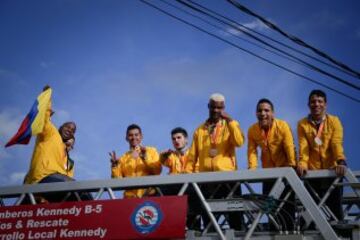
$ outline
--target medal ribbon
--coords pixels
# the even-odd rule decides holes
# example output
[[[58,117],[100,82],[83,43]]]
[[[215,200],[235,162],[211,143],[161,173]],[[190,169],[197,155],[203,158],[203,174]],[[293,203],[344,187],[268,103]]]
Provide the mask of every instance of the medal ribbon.
[[[180,155],[179,157],[181,165],[181,172],[184,172],[185,169],[186,159],[185,155]]]
[[[210,142],[212,144],[210,145],[215,146],[218,141],[219,141],[219,137],[222,129],[222,121],[219,121],[216,125],[214,129],[213,128],[212,132],[209,126]]]
[[[324,126],[324,121],[322,121],[320,125],[318,131],[317,129],[317,133],[315,138],[321,139],[319,138],[321,137]]]
[[[261,133],[263,140],[265,146],[268,146],[268,139],[270,128],[266,133],[265,130],[264,131],[262,128]]]
[[[138,165],[139,155],[138,156],[135,160],[136,160],[135,163],[135,176],[138,176]],[[137,146],[132,150],[138,153],[139,154],[140,154],[140,146]],[[134,158],[133,152],[132,154],[132,158]]]

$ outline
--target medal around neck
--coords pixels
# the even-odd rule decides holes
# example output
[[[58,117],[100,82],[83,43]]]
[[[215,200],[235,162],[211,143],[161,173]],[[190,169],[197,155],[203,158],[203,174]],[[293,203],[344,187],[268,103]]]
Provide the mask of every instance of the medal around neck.
[[[216,148],[211,148],[209,151],[209,156],[213,158],[217,155],[218,152]]]
[[[138,146],[136,146],[134,150],[132,152],[132,157],[135,158],[135,159],[139,157],[140,153],[140,147]]]
[[[321,146],[322,145],[322,141],[319,137],[315,137],[314,140],[316,144],[316,145]]]
[[[136,159],[139,157],[139,153],[138,152],[134,150],[133,152],[132,150],[132,156],[135,160]]]

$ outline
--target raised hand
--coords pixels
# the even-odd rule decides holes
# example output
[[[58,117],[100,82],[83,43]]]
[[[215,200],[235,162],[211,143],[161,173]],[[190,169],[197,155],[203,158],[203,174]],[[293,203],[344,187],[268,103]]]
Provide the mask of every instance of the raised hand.
[[[174,151],[170,149],[163,151],[160,153],[160,160],[162,163],[166,161],[171,153],[175,152]]]
[[[305,175],[307,171],[307,169],[302,166],[299,165],[296,167],[296,171],[299,177],[300,176],[301,177]]]
[[[146,158],[146,147],[142,146],[140,146],[140,158],[143,160],[147,159]]]
[[[43,88],[43,92],[50,88],[50,86],[49,85],[45,85]]]
[[[221,117],[228,122],[232,121],[232,119],[229,114],[224,111],[221,112]]]
[[[109,152],[110,159],[111,163],[111,167],[115,167],[119,164],[119,160],[116,158],[116,154],[115,151],[111,151],[113,152]]]

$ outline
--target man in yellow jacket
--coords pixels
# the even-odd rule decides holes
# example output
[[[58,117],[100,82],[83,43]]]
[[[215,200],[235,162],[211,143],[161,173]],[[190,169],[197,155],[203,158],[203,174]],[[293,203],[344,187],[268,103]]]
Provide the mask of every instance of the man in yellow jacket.
[[[291,167],[296,167],[296,160],[295,147],[292,132],[288,124],[284,121],[274,117],[274,108],[273,104],[270,100],[263,98],[258,101],[256,108],[256,114],[258,121],[249,128],[248,133],[248,149],[247,153],[248,157],[248,168],[252,170],[256,169],[258,165],[258,155],[257,148],[259,147],[261,151],[261,156],[262,168]],[[295,195],[291,195],[292,204],[285,204],[283,210],[279,212],[285,219],[287,230],[292,230],[295,216]],[[263,182],[263,194],[268,196],[276,180],[271,180],[269,181]],[[289,189],[284,191],[281,197],[282,198]],[[274,229],[271,224],[271,229]]]
[[[186,165],[186,172],[190,173],[194,172],[196,165],[199,164],[199,172],[233,171],[237,170],[237,163],[235,151],[236,147],[240,147],[244,142],[244,137],[238,122],[232,119],[225,111],[225,97],[220,94],[216,93],[211,95],[208,103],[209,117],[206,121],[197,128],[193,136],[193,140]],[[229,213],[229,223],[231,228],[236,229],[240,229],[242,216],[237,212]],[[228,192],[226,186],[222,185],[214,197],[217,198],[225,198]],[[212,194],[213,186],[209,185],[210,186],[203,186],[202,190],[206,198]],[[240,195],[240,187],[234,192],[234,197]],[[204,223],[208,223],[207,214],[203,214]]]
[[[160,155],[160,162],[169,169],[169,174],[172,175],[181,174],[185,173],[185,168],[188,157],[189,150],[186,148],[188,141],[188,134],[186,130],[181,127],[176,127],[171,132],[171,138],[174,149],[170,149],[166,151],[163,151]],[[189,207],[187,217],[187,224],[188,229],[200,229],[200,220],[195,217],[199,213],[198,208],[198,203],[196,195],[191,186],[187,189],[186,193],[188,196],[188,205]],[[180,189],[180,186],[165,186],[161,188],[164,195],[177,195]],[[194,172],[198,172],[198,166],[194,168]]]
[[[73,122],[65,122],[58,130],[51,121],[51,116],[53,113],[51,106],[51,101],[50,101],[46,111],[44,120],[45,122],[42,132],[38,134],[35,144],[29,171],[25,177],[24,184],[70,181],[71,181],[73,176],[73,171],[70,171],[66,149],[65,142],[74,137],[76,130],[76,124]],[[44,87],[44,91],[50,88],[49,86]]]
[[[146,147],[141,145],[142,139],[142,132],[140,127],[136,124],[132,124],[128,126],[126,133],[126,139],[129,144],[130,150],[125,153],[118,160],[116,157],[115,151],[109,154],[111,158],[111,174],[112,178],[133,177],[138,177],[152,175],[156,175],[160,174],[161,170],[161,164],[159,160],[159,156],[157,150],[152,147]],[[125,198],[140,198],[146,195],[152,195],[155,193],[153,188],[149,188],[145,189],[141,189],[127,190],[123,193]]]
[[[188,160],[186,166],[186,172],[193,173],[197,163],[199,166],[199,171],[202,172],[227,171],[232,171],[237,170],[237,166],[235,148],[243,145],[244,141],[244,136],[237,121],[232,119],[224,110],[225,108],[225,99],[223,95],[219,94],[212,94],[208,104],[209,114],[209,118],[197,128],[193,136],[193,141],[190,150]]]
[[[59,130],[52,124],[49,117],[46,121],[43,132],[38,134],[33,153],[30,168],[25,178],[24,184],[41,183],[71,181],[73,180],[74,170],[69,168],[70,165],[66,150],[66,147],[64,142],[73,137],[76,130],[76,126],[74,122],[67,122],[62,125]]]
[[[160,162],[165,166],[169,168],[169,174],[178,174],[185,173],[185,167],[188,159],[189,149],[186,149],[186,148],[188,141],[188,135],[187,131],[183,128],[179,127],[175,128],[171,131],[171,138],[174,149],[175,150],[169,149],[167,151],[163,151],[160,155]],[[195,173],[198,172],[198,165],[197,163],[193,172]]]
[[[180,127],[179,127],[172,129],[171,134],[172,143],[175,150],[169,149],[166,151],[161,152],[160,157],[160,162],[165,166],[169,168],[169,174],[180,174],[185,172],[185,167],[188,155],[188,149],[186,149],[186,147],[188,140],[188,135],[186,130]]]
[[[258,160],[257,147],[260,147],[261,151],[261,158],[262,168],[287,167],[295,167],[296,165],[295,146],[291,129],[287,122],[274,118],[274,108],[272,102],[267,99],[260,99],[256,108],[256,114],[258,121],[249,128],[248,133],[248,169],[256,169],[258,165]]]
[[[297,127],[299,143],[299,162],[297,167],[297,171],[300,176],[303,176],[307,170],[334,169],[336,174],[339,176],[343,176],[346,171],[346,165],[343,147],[343,130],[341,122],[337,117],[326,113],[327,105],[327,98],[325,92],[318,90],[313,90],[310,94],[308,100],[308,106],[310,110],[310,114],[298,122],[298,127]],[[336,188],[332,193],[326,202],[327,205],[339,220],[343,219],[343,214],[341,202],[342,189]],[[317,193],[318,193],[321,198],[324,195],[334,179],[315,179],[308,182]]]
[[[24,184],[46,183],[59,182],[74,181],[73,177],[74,175],[74,170],[71,166],[68,156],[65,142],[73,139],[76,131],[76,124],[73,122],[65,122],[58,130],[51,121],[51,117],[53,113],[52,108],[51,100],[47,103],[44,121],[44,126],[41,131],[37,136],[29,169],[24,180]],[[67,193],[46,193],[34,196],[37,202],[56,202],[63,201],[67,195]],[[45,86],[43,91],[51,91],[50,86]],[[23,203],[26,203],[30,200],[26,198]]]

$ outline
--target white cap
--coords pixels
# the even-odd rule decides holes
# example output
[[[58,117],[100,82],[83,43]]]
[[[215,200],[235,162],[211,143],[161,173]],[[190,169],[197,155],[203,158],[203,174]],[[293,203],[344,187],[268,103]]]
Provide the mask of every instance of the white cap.
[[[218,93],[213,93],[210,97],[209,101],[210,100],[217,102],[225,102],[225,98],[222,94]]]

